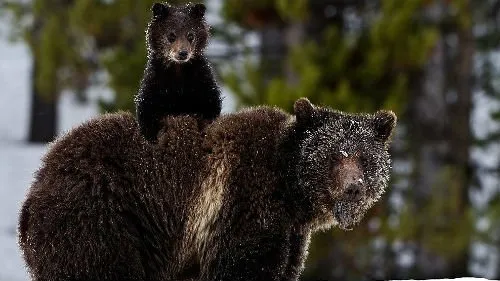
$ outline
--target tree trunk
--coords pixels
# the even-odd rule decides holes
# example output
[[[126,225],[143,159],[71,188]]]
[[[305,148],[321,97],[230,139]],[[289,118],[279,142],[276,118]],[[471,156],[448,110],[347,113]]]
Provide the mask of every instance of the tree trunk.
[[[57,101],[54,94],[50,98],[42,97],[38,92],[36,84],[37,64],[37,59],[35,55],[33,57],[33,64],[31,72],[31,100],[30,119],[28,141],[31,143],[46,143],[52,141],[56,137],[57,131]]]
[[[451,151],[450,159],[457,171],[458,175],[463,175],[460,189],[458,207],[459,217],[466,217],[468,209],[470,205],[469,194],[469,187],[471,180],[471,170],[469,164],[469,160],[471,141],[471,132],[470,119],[472,103],[472,94],[474,49],[474,38],[472,30],[472,24],[460,26],[457,32],[458,44],[458,52],[455,66],[456,78],[456,102],[450,105],[450,120],[452,120],[450,137]],[[450,277],[459,277],[468,276],[468,266],[469,256],[468,247],[463,252],[452,260],[449,265]],[[465,8],[461,13],[467,13],[464,16],[471,19],[470,9]],[[470,2],[466,1],[466,5],[470,8]],[[471,237],[467,237],[469,242]]]

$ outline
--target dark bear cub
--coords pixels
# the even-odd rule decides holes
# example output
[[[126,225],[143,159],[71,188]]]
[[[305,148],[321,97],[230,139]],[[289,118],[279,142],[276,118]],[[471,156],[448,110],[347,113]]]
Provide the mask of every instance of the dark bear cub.
[[[192,4],[176,7],[170,6],[165,3],[155,3],[152,8],[153,16],[148,26],[146,38],[148,47],[148,60],[141,83],[140,89],[135,99],[136,105],[136,114],[141,134],[148,140],[155,142],[164,117],[168,115],[194,115],[209,122],[219,116],[222,105],[221,94],[213,73],[212,69],[204,55],[209,35],[209,28],[204,17],[206,9],[203,4]]]

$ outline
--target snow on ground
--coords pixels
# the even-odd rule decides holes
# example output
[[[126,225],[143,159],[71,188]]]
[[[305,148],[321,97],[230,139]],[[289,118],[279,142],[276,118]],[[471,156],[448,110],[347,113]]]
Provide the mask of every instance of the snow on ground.
[[[41,145],[37,146],[17,143],[10,143],[0,142],[0,180],[1,178],[0,190],[0,280],[9,280],[13,281],[28,280],[26,275],[16,242],[16,226],[20,204],[31,181],[33,173],[39,165],[39,160],[45,150],[45,146]]]
[[[424,279],[427,281],[442,281],[446,280],[463,281],[486,281],[489,279],[479,278],[457,278],[455,279]],[[399,280],[402,281],[410,281],[408,280]],[[399,281],[397,280],[391,280],[394,281]],[[412,278],[411,280],[413,280]]]
[[[479,278],[458,278],[456,279],[426,279],[426,281],[442,281],[446,280],[463,281],[486,281],[489,279]],[[410,281],[408,280],[400,280],[403,281]],[[399,281],[397,280],[391,280],[394,281]]]

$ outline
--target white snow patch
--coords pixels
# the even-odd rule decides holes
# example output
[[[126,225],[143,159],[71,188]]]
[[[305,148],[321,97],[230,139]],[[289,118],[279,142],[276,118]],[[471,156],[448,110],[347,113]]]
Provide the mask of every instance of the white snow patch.
[[[29,50],[24,45],[18,44],[12,45],[5,42],[5,38],[0,38],[0,98],[3,102],[0,102],[0,141],[9,139],[12,140],[20,140],[25,139],[26,133],[26,128],[28,121],[29,97],[28,93],[30,70]]]
[[[489,279],[479,278],[457,278],[455,279],[425,279],[425,281],[439,281],[447,280],[464,281],[486,281]],[[394,281],[409,281],[407,280],[391,280]],[[412,280],[414,279],[409,279]]]
[[[7,280],[11,281],[24,280],[28,280],[27,274],[17,244],[16,234],[18,214],[22,201],[33,178],[33,174],[40,163],[40,158],[45,152],[45,145],[28,145],[4,142],[0,142],[0,237],[0,276],[0,280]]]

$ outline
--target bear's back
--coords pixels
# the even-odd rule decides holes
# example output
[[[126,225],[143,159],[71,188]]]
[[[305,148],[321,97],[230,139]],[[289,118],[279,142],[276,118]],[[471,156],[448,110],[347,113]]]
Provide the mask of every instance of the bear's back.
[[[266,106],[260,106],[258,107],[248,108],[235,113],[223,115],[207,127],[206,140],[212,146],[218,148],[222,146],[227,147],[229,145],[239,151],[235,151],[242,157],[247,157],[243,154],[249,153],[252,154],[262,152],[262,149],[274,149],[273,145],[278,140],[279,134],[291,117],[290,115],[277,108]]]
[[[257,205],[265,205],[269,198],[269,195],[275,192],[277,174],[281,172],[277,170],[278,152],[278,147],[283,136],[283,130],[291,119],[290,115],[276,108],[265,106],[242,110],[235,113],[221,116],[207,127],[204,144],[210,151],[205,162],[211,174],[204,176],[205,181],[201,186],[200,194],[208,194],[210,199],[206,202],[214,202],[206,206],[200,205],[198,215],[192,215],[195,220],[207,220],[207,213],[215,220],[219,218],[218,229],[236,229],[231,218],[234,207],[241,211],[255,209]],[[214,212],[213,206],[220,204]]]
[[[133,116],[128,113],[116,113],[112,114],[105,114],[90,120],[64,134],[49,145],[49,149],[46,155],[43,159],[43,167],[49,170],[63,170],[74,169],[83,172],[94,173],[98,169],[106,168],[104,163],[112,164],[120,160],[127,159],[127,162],[132,161],[136,161],[144,157],[145,151],[148,148],[138,133],[137,126]]]
[[[135,120],[130,113],[116,113],[99,116],[75,128],[54,142],[43,160],[42,167],[37,173],[21,210],[19,226],[19,240],[27,265],[35,279],[60,280],[70,277],[81,280],[168,280],[175,271],[168,266],[174,264],[171,260],[184,223],[183,210],[196,180],[194,166],[188,163],[190,155],[196,155],[196,147],[184,146],[183,138],[177,138],[184,127],[167,127],[165,131],[169,145],[164,147],[148,144],[140,134]],[[179,122],[189,128],[191,119],[179,117]],[[183,147],[184,153],[179,152],[179,157],[174,153]],[[186,130],[186,134],[197,134],[191,130]]]

